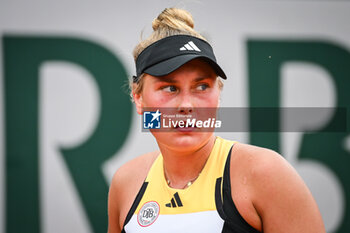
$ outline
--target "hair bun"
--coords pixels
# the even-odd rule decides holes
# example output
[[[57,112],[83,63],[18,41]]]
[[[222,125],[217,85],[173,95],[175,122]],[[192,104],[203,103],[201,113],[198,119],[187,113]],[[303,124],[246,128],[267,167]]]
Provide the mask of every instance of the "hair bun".
[[[194,24],[192,16],[188,11],[182,9],[174,8],[166,8],[161,12],[157,18],[153,20],[152,25],[153,30],[156,31],[162,28],[172,28],[178,30],[190,30],[194,28]]]

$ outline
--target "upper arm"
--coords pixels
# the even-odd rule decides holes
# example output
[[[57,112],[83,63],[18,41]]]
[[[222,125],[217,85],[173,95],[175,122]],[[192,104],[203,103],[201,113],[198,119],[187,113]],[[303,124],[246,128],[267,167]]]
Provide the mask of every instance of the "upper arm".
[[[253,168],[251,173],[254,181],[253,204],[257,211],[262,221],[263,232],[270,233],[279,232],[290,233],[294,232],[303,233],[321,233],[325,231],[321,215],[311,193],[301,178],[290,164],[281,156],[275,152],[266,149],[260,148],[260,153],[257,157],[256,165]]]

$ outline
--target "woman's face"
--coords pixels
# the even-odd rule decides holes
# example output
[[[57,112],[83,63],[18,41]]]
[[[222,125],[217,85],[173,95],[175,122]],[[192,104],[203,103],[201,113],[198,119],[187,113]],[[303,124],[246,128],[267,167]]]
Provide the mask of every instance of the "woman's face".
[[[145,74],[143,78],[144,80],[142,92],[134,95],[134,97],[138,113],[142,115],[142,109],[147,107],[159,109],[160,108],[167,108],[174,112],[181,114],[190,114],[195,113],[197,108],[217,108],[219,104],[220,88],[218,84],[217,75],[209,64],[199,59],[195,59],[187,63],[168,75],[160,77],[157,77]],[[174,128],[166,132],[161,132],[151,131],[160,146],[165,146],[172,149],[181,150],[186,150],[197,149],[205,144],[213,134],[213,132],[206,132],[188,129]]]

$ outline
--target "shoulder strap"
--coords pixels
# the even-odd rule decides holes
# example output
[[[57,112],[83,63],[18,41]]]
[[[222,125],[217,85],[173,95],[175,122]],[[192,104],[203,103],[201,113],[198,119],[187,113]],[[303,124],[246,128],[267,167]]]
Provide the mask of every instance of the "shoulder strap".
[[[223,218],[225,222],[224,224],[223,233],[260,233],[256,229],[249,225],[245,220],[240,214],[237,209],[232,198],[231,190],[230,167],[232,146],[230,150],[226,160],[223,178],[222,191],[222,203],[221,200],[221,177],[217,179],[217,184],[220,194],[218,198],[216,193],[216,199],[217,209],[221,218]]]
[[[144,182],[139,191],[130,209],[124,222],[123,229],[121,232],[121,233],[125,232],[124,228],[126,225],[130,220],[138,206],[145,192],[148,185],[148,182]]]

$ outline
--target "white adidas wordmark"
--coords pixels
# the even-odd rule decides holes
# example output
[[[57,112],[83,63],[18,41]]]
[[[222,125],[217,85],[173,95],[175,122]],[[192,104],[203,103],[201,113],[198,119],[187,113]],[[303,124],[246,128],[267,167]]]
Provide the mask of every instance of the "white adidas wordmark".
[[[201,50],[192,42],[194,41],[189,41],[189,42],[184,45],[184,46],[180,48],[181,51],[185,51],[187,50],[192,51],[194,50],[200,52]]]

